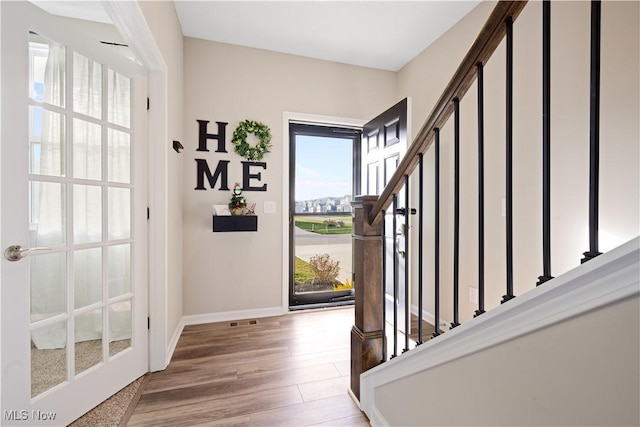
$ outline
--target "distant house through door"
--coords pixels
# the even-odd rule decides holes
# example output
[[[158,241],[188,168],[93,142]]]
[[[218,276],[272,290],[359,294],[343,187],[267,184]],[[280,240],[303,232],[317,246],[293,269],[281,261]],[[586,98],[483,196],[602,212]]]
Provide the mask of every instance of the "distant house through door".
[[[289,305],[292,309],[319,306],[348,304],[354,301],[352,258],[352,228],[351,203],[354,195],[360,193],[360,151],[361,129],[292,123],[289,128],[290,136],[290,180],[289,215],[290,262],[289,275]]]

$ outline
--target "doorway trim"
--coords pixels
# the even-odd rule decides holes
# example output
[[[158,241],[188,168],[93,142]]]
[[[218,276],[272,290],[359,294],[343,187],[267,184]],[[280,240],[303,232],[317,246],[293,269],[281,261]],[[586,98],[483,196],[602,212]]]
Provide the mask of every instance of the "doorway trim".
[[[289,313],[289,253],[290,249],[289,236],[289,201],[288,201],[290,185],[290,149],[289,126],[290,122],[311,124],[319,126],[352,127],[360,128],[368,121],[365,119],[359,119],[303,113],[290,112],[284,111],[283,116],[282,129],[283,139],[282,150],[283,154],[282,163],[282,192],[283,198],[281,206],[282,236],[282,264],[281,268],[282,274],[282,313]]]
[[[167,153],[168,145],[162,144],[158,147],[152,147],[152,141],[166,141],[168,132],[166,121],[167,111],[167,67],[141,9],[137,2],[125,2],[114,0],[106,0],[102,4],[118,30],[135,51],[142,64],[148,71],[148,97],[153,100],[153,107],[148,110],[148,204],[150,210],[153,214],[153,220],[148,223],[148,317],[154,321],[149,323],[149,371],[158,371],[166,368],[177,342],[168,343],[167,306],[167,272],[168,258],[166,213],[168,206],[167,186],[168,176]]]

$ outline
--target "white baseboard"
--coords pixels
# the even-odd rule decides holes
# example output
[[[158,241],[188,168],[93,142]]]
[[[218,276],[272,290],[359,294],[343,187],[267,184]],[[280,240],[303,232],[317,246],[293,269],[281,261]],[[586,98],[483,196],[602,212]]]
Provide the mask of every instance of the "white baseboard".
[[[349,395],[358,408],[359,409],[361,410],[360,405],[359,399],[357,398],[351,389],[352,388],[348,388],[347,391]]]
[[[179,322],[168,346],[166,354],[166,365],[168,365],[174,353],[180,337],[186,325],[191,325],[229,321],[277,316],[284,314],[282,307],[272,307],[270,308],[232,311],[217,313],[210,313],[204,314],[183,316]]]
[[[170,362],[176,347],[185,325],[184,320],[184,316],[179,322],[173,334],[168,346],[166,354],[166,361],[165,368]]]
[[[181,323],[185,325],[194,325],[198,324],[220,322],[241,320],[244,319],[251,319],[278,316],[286,313],[281,306],[273,307],[258,309],[242,310],[192,315],[183,316]]]
[[[434,325],[435,320],[435,316],[431,313],[423,309],[422,314],[423,320],[431,324],[432,325]],[[417,305],[412,304],[411,307],[411,313],[416,316],[418,316],[419,311]]]
[[[422,314],[423,320],[430,324],[435,326],[435,315],[423,309]],[[440,331],[447,331],[449,323],[441,318],[440,321]],[[411,304],[411,313],[416,316],[418,316],[418,306]]]
[[[370,423],[372,427],[386,427],[390,426],[390,425],[384,417],[377,408],[378,407],[373,407],[370,416],[368,413]]]

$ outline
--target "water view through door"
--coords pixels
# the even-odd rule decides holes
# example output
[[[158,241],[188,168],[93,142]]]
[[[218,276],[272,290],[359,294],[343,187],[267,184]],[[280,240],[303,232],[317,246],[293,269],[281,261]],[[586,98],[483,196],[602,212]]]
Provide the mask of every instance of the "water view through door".
[[[353,302],[352,231],[351,201],[359,189],[359,179],[353,179],[360,176],[359,153],[360,131],[355,129],[299,124],[290,124],[290,131],[290,249],[290,292],[289,303],[292,308],[313,304],[340,304]]]

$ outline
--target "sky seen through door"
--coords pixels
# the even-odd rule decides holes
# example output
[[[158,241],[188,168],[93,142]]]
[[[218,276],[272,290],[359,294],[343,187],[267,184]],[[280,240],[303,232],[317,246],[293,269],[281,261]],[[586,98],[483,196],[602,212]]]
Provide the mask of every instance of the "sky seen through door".
[[[352,139],[332,138],[303,135],[297,135],[296,140],[296,176],[295,201],[301,201],[314,200],[326,197],[342,197],[352,194],[352,147]]]

